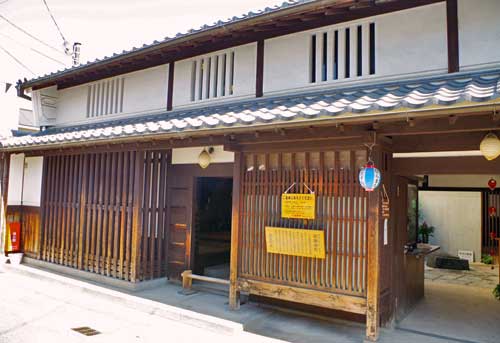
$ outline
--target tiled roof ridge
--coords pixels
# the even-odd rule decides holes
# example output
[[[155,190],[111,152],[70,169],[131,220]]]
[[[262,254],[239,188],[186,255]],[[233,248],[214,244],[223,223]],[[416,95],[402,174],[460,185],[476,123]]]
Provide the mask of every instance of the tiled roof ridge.
[[[196,29],[192,28],[184,32],[177,32],[173,37],[167,36],[162,40],[155,40],[149,44],[144,44],[140,47],[133,47],[128,50],[123,50],[119,53],[114,53],[110,56],[105,56],[101,58],[97,58],[93,60],[77,66],[73,66],[26,80],[22,83],[31,83],[41,81],[45,79],[50,79],[64,73],[70,72],[88,67],[92,65],[113,60],[113,59],[118,58],[130,53],[134,53],[139,51],[144,50],[166,43],[193,35],[198,33],[212,30],[227,25],[276,12],[292,7],[316,1],[317,0],[287,0],[281,4],[270,7],[269,6],[257,11],[250,11],[239,16],[234,16],[225,20],[219,20],[210,25],[205,24]]]
[[[101,140],[156,134],[164,134],[214,129],[229,129],[233,127],[256,126],[295,122],[302,122],[307,125],[307,120],[331,120],[341,115],[346,118],[367,113],[380,115],[400,109],[408,110],[434,109],[469,102],[480,103],[500,98],[500,69],[487,71],[468,73],[460,73],[435,77],[398,81],[335,89],[325,89],[320,91],[249,100],[201,108],[181,110],[154,115],[137,117],[71,127],[55,128],[43,131],[36,135],[9,138],[1,141],[3,148],[10,148]]]

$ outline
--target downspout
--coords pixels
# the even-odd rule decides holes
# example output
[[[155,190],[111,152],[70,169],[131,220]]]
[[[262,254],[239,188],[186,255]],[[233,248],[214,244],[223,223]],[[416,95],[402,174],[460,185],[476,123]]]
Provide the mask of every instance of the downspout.
[[[22,81],[19,79],[16,84],[17,94],[17,96],[30,101],[32,100],[30,96],[26,95],[24,92],[24,88],[22,86]]]

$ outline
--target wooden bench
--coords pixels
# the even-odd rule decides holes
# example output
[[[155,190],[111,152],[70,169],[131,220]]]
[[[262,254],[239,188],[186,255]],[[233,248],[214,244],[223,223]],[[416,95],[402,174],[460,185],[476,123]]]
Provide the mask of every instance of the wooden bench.
[[[187,270],[183,272],[182,271],[181,277],[182,275],[182,282],[183,290],[186,291],[191,290],[192,286],[192,281],[195,280],[203,281],[208,282],[225,285],[229,286],[230,283],[229,280],[216,278],[212,277],[209,277],[201,275],[194,274],[193,275],[192,270]]]

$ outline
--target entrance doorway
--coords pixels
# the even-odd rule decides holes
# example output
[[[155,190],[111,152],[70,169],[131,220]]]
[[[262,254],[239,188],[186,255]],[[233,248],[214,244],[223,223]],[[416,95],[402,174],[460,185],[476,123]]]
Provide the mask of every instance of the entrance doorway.
[[[225,279],[229,279],[229,269],[231,238],[232,183],[232,178],[214,177],[198,177],[196,180],[195,197],[194,222],[194,265],[193,272],[196,274]]]

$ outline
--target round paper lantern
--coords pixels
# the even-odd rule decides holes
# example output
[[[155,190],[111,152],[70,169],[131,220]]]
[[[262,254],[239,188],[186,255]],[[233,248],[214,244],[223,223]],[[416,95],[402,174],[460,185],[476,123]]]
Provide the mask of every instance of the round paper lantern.
[[[488,186],[491,191],[495,190],[497,183],[495,179],[491,178],[488,182]]]
[[[497,158],[500,154],[500,141],[498,137],[494,134],[490,132],[483,139],[480,144],[480,150],[484,157],[488,160],[493,160]]]
[[[368,192],[372,191],[378,187],[380,183],[381,179],[381,174],[379,170],[375,166],[373,162],[368,162],[365,167],[360,170],[359,175],[359,181],[361,186]]]
[[[495,216],[497,212],[496,208],[494,206],[490,206],[488,209],[488,212],[490,216],[491,217]]]

